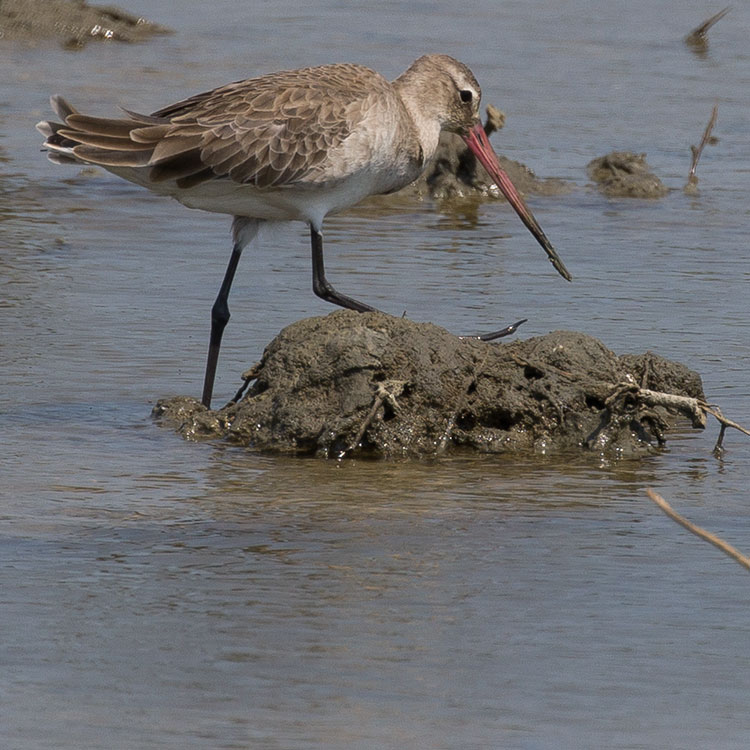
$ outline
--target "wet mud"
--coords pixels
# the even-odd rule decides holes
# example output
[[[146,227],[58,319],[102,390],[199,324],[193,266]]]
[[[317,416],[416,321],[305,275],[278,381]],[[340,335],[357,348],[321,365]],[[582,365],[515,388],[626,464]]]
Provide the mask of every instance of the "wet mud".
[[[1,0],[0,5],[0,37],[4,40],[21,40],[30,42],[55,40],[68,49],[79,49],[91,41],[109,41],[136,42],[148,39],[155,35],[171,33],[171,30],[112,6],[101,6],[89,5],[82,0]]]
[[[652,171],[646,160],[647,155],[615,151],[593,160],[587,165],[587,171],[592,180],[596,183],[600,191],[609,197],[648,198],[660,198],[668,194],[668,189]]]
[[[195,399],[183,396],[159,400],[152,413],[161,423],[191,440],[223,440],[261,452],[340,458],[354,455],[379,458],[432,457],[461,450],[492,454],[588,452],[615,457],[641,457],[660,449],[668,430],[685,419],[667,408],[639,402],[638,387],[680,396],[703,398],[700,375],[680,364],[651,353],[617,356],[599,341],[582,333],[559,331],[543,336],[501,344],[457,337],[439,326],[384,315],[341,310],[324,317],[303,319],[283,329],[267,347],[260,362],[246,373],[247,390],[237,402],[211,412]]]

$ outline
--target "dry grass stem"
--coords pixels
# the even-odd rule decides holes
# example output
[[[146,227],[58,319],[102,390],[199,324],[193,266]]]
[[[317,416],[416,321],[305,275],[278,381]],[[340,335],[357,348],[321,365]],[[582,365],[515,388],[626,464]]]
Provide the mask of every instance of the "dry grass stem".
[[[645,491],[649,498],[669,517],[692,533],[715,546],[750,571],[750,558],[742,554],[735,548],[714,534],[705,530],[689,521],[676,512],[666,500],[650,488]]]

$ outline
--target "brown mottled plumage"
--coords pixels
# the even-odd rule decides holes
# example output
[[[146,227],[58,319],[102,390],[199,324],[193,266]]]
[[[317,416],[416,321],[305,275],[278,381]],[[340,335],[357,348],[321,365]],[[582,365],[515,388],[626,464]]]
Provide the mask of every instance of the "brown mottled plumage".
[[[109,119],[80,114],[61,98],[51,100],[64,123],[40,123],[40,129],[47,135],[46,124],[52,132],[45,143],[55,161],[74,160],[96,164],[158,192],[165,192],[180,200],[184,191],[206,182],[225,179],[260,190],[337,184],[364,170],[372,173],[370,162],[383,158],[378,149],[390,139],[387,175],[375,193],[397,189],[417,178],[425,158],[407,111],[394,86],[372,70],[353,64],[337,64],[271,74],[229,84],[161,109],[148,116],[128,111],[129,119]],[[371,138],[371,132],[393,121],[389,138]],[[354,145],[357,161],[348,158]],[[368,138],[357,137],[360,127]]]
[[[562,276],[571,278],[549,241],[499,165],[479,121],[480,87],[468,67],[446,55],[427,55],[417,59],[407,71],[392,82],[366,67],[353,64],[338,64],[274,73],[222,86],[145,115],[126,110],[124,119],[103,118],[79,113],[62,98],[53,96],[51,103],[62,122],[41,122],[36,127],[46,136],[45,145],[52,161],[94,164],[157,193],[173,197],[188,207],[233,215],[234,249],[212,313],[212,329],[202,402],[209,407],[222,333],[229,316],[227,299],[241,251],[254,238],[263,220],[302,220],[310,224],[313,256],[313,288],[317,296],[344,307],[366,312],[374,308],[337,292],[324,277],[321,230],[324,217],[372,195],[396,191],[417,178],[435,152],[442,129],[460,134],[491,175]],[[480,337],[488,341],[510,331],[505,330]]]

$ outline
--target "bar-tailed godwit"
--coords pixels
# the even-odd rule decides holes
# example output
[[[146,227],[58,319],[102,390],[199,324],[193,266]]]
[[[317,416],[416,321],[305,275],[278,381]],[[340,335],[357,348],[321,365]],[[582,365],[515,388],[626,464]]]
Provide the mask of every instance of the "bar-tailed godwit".
[[[232,215],[233,248],[220,291],[212,308],[210,340],[202,400],[209,408],[221,341],[229,317],[228,296],[242,250],[255,237],[263,221],[298,220],[309,223],[312,247],[313,290],[321,299],[358,311],[371,311],[375,308],[338,292],[327,280],[324,272],[322,225],[327,214],[350,207],[368,196],[396,191],[418,178],[435,152],[441,130],[459,134],[492,178],[563,277],[570,280],[570,274],[514,186],[500,166],[479,119],[481,89],[470,69],[450,56],[433,54],[421,57],[391,83],[373,70],[354,64],[336,64],[274,73],[225,85],[145,115],[125,110],[124,118],[110,119],[80,113],[59,96],[52,97],[52,105],[62,122],[39,122],[50,160],[94,164],[154,192],[172,197],[188,207]],[[478,337],[488,341],[507,333],[506,329]]]

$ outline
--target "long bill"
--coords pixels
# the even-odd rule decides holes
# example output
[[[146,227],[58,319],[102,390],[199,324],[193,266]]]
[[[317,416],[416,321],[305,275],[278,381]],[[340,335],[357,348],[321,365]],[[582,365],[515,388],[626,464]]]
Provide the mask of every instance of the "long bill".
[[[571,281],[572,277],[526,204],[501,166],[481,123],[477,123],[463,138],[469,148],[486,170],[523,222],[545,251],[550,261],[554,267],[566,280]]]

